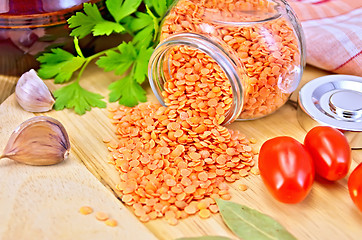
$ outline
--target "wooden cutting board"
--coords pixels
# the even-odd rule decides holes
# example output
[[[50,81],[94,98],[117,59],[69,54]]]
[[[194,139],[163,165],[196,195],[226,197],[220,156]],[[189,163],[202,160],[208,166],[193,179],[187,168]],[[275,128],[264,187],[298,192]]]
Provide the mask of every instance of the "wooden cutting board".
[[[43,167],[26,166],[6,159],[0,161],[0,240],[33,239],[88,239],[175,239],[181,237],[187,237],[207,235],[219,235],[237,239],[225,226],[218,214],[207,220],[193,217],[183,220],[176,226],[171,226],[161,219],[142,224],[126,206],[122,204],[115,186],[119,181],[119,176],[113,166],[107,163],[107,148],[101,139],[106,138],[115,139],[114,129],[108,118],[106,109],[94,109],[82,116],[76,115],[72,110],[54,111],[43,114],[57,119],[63,123],[69,134],[72,148],[69,159],[58,165]],[[278,202],[267,192],[259,176],[252,175],[231,185],[232,201],[247,205],[269,215],[278,221],[299,239],[359,239],[362,235],[362,215],[353,204],[349,196],[347,186],[347,177],[334,183],[317,180],[309,196],[299,204],[289,205]],[[258,147],[269,138],[282,135],[289,135],[302,142],[306,133],[297,122],[295,105],[291,101],[272,115],[259,120],[233,123],[229,127],[240,131],[258,140]],[[35,115],[22,110],[16,101],[13,94],[0,107],[0,150],[4,149],[11,132],[23,121]],[[106,97],[108,84],[118,78],[111,73],[105,73],[92,65],[86,72],[80,83],[89,90],[99,92]],[[106,212],[120,224],[116,227],[112,228],[96,220],[94,214],[85,216],[78,213],[79,208],[84,205],[92,206],[94,210]],[[304,72],[302,84],[310,80],[329,73],[309,67]],[[351,170],[362,161],[362,150],[354,150]],[[249,188],[243,192],[236,187],[241,183],[246,184]],[[149,101],[157,101],[149,88],[148,88]],[[58,88],[49,81],[47,84],[51,90]],[[296,100],[296,93],[291,99]]]

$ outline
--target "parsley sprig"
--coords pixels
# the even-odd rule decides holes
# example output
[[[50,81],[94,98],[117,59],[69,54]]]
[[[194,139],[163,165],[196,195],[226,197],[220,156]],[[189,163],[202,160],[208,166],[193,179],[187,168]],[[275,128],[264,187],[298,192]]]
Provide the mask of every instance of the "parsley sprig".
[[[66,108],[73,109],[77,114],[82,114],[94,107],[104,108],[106,104],[102,99],[104,97],[99,94],[88,91],[80,85],[80,80],[83,73],[90,62],[96,59],[96,64],[105,71],[112,71],[121,78],[109,85],[109,101],[114,102],[119,101],[120,104],[131,107],[146,101],[146,92],[141,85],[147,78],[147,72],[148,62],[153,51],[158,42],[159,25],[168,8],[174,0],[106,0],[105,5],[111,17],[107,18],[103,17],[96,4],[86,3],[83,6],[83,11],[77,13],[68,19],[69,26],[72,30],[70,35],[74,37],[74,47],[76,51],[75,55],[66,51],[61,48],[55,48],[48,52],[41,55],[37,59],[40,63],[40,67],[38,71],[39,76],[45,79],[49,79],[54,78],[54,83],[71,83],[55,91],[54,94],[56,101],[54,107],[57,111]],[[132,40],[128,42],[123,42],[118,46],[94,54],[86,57],[83,54],[78,41],[88,35],[97,36],[108,36],[113,33],[126,34],[131,36]],[[141,4],[145,4],[145,11],[138,11]]]

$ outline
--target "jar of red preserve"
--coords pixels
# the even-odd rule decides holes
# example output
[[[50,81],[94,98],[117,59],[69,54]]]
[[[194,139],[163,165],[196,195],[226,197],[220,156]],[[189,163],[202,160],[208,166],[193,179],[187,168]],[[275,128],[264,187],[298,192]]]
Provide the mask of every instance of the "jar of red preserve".
[[[219,121],[225,124],[238,120],[256,119],[272,113],[284,104],[299,84],[305,65],[305,49],[304,36],[299,22],[290,6],[283,0],[177,0],[164,18],[161,28],[161,41],[155,50],[149,62],[149,76],[150,84],[157,98],[162,104],[175,109],[189,105],[193,109],[208,115],[224,115]]]
[[[10,0],[0,0],[0,76],[18,76],[32,68],[37,68],[39,64],[36,60],[40,53],[54,47],[65,47],[66,50],[72,50],[71,43],[74,39],[69,36],[71,30],[66,26],[67,19],[77,12],[82,10],[83,3],[87,2],[92,3],[96,3],[102,9],[104,5],[103,0]],[[86,41],[82,41],[86,45]]]

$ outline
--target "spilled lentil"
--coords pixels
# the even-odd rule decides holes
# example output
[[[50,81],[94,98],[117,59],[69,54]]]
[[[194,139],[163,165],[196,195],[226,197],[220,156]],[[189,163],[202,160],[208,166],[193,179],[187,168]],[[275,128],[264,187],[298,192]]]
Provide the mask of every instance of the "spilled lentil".
[[[116,187],[122,194],[122,201],[133,208],[135,214],[143,222],[162,217],[171,225],[177,224],[178,220],[197,213],[202,218],[207,218],[218,211],[214,198],[221,198],[227,200],[231,198],[227,182],[233,182],[248,175],[254,168],[255,156],[252,151],[249,140],[240,132],[231,130],[219,125],[218,120],[214,116],[204,115],[198,110],[186,105],[178,108],[164,107],[158,104],[150,103],[144,103],[132,108],[121,106],[110,109],[110,117],[117,128],[118,143],[111,142],[107,143],[111,156],[111,162],[119,172],[121,181]]]
[[[106,221],[105,219],[105,224],[108,226],[112,227],[116,227],[118,224],[118,222],[114,219],[107,219]]]
[[[95,213],[95,217],[98,221],[102,221],[108,226],[112,227],[116,227],[118,224],[118,222],[114,219],[110,219],[108,215],[104,212],[103,212],[100,211]],[[81,213],[83,215],[88,215],[92,213],[93,213],[93,208],[89,206],[82,206],[81,208],[80,206],[79,213]],[[108,143],[111,141],[105,141]]]
[[[103,212],[96,212],[95,215],[96,219],[100,221],[105,221],[109,219],[109,218],[108,214],[107,214]]]
[[[82,206],[79,210],[80,213],[84,215],[87,215],[92,213],[93,211],[93,209],[91,207],[87,206]]]

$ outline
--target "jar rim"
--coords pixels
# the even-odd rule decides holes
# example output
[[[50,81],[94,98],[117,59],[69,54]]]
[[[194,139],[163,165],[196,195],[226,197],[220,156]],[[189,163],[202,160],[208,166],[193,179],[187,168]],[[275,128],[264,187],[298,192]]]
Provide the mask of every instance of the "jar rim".
[[[228,111],[222,124],[225,125],[232,123],[240,114],[243,108],[245,91],[241,82],[241,78],[237,70],[237,65],[234,59],[232,59],[226,51],[217,43],[202,35],[194,33],[177,33],[165,39],[157,46],[152,55],[149,62],[148,72],[148,76],[151,88],[159,102],[166,107],[164,100],[162,98],[162,92],[163,86],[161,86],[159,78],[165,78],[162,74],[162,60],[167,52],[174,47],[182,45],[192,47],[203,52],[212,58],[221,68],[223,70],[231,85],[232,91],[232,102],[230,110]]]

